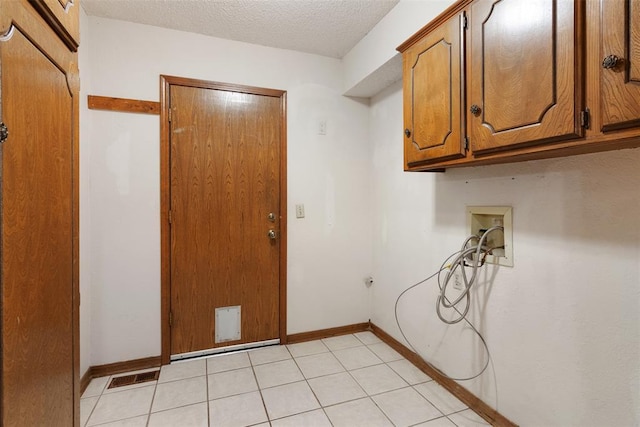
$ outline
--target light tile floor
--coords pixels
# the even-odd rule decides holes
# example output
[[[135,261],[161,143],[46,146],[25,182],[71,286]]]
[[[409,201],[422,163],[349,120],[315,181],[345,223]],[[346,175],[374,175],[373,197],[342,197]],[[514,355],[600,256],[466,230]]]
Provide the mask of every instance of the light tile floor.
[[[292,345],[270,347],[243,352],[175,363],[162,367],[158,381],[111,389],[105,389],[111,377],[93,379],[81,398],[81,426],[182,427],[212,426],[221,427],[263,426],[282,427],[354,427],[399,426],[444,427],[467,427],[488,425],[482,418],[369,331]]]

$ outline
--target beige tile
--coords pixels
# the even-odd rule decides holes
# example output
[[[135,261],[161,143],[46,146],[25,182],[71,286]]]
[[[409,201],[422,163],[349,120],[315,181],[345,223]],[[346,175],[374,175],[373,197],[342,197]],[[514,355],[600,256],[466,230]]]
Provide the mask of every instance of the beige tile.
[[[418,424],[413,427],[456,427],[456,425],[446,417],[444,416],[440,418],[438,418],[433,420]]]
[[[85,426],[99,398],[98,396],[92,397],[82,398],[80,402],[80,425]]]
[[[150,413],[149,412],[154,392],[156,386],[150,386],[109,394],[103,394],[100,398],[93,412],[90,417],[87,425],[92,426],[100,424],[130,418]]]
[[[351,374],[363,389],[370,395],[378,394],[396,389],[407,387],[408,385],[404,380],[385,364],[380,364],[352,371]]]
[[[474,427],[489,426],[490,424],[486,422],[483,418],[470,409],[469,409],[449,415],[450,420],[454,423],[459,427]]]
[[[100,424],[100,427],[146,427],[148,419],[147,415],[140,416],[126,419],[103,424]]]
[[[307,380],[309,384],[322,406],[328,406],[348,401],[366,397],[366,393],[351,376],[350,374],[345,372],[336,374]]]
[[[466,409],[466,405],[445,389],[434,381],[431,381],[414,386],[415,389],[431,403],[444,414],[447,415]]]
[[[275,427],[333,427],[322,409],[312,411],[272,421],[270,426]]]
[[[422,422],[437,418],[442,417],[442,413],[411,387],[393,391],[377,395],[372,397],[374,401],[393,423],[396,427],[410,426]]]
[[[233,370],[239,369],[252,366],[251,365],[247,351],[239,353],[220,355],[208,358],[207,359],[207,373],[209,374]]]
[[[254,366],[283,360],[290,359],[291,355],[285,346],[272,346],[250,351],[248,354],[251,362]]]
[[[345,335],[333,337],[322,339],[322,342],[332,351],[340,350],[341,349],[355,347],[364,345],[363,343],[354,336],[350,334],[351,335]]]
[[[149,419],[148,427],[173,427],[177,426],[190,427],[209,427],[207,401],[193,405],[185,406],[161,412],[152,413]]]
[[[387,364],[406,381],[410,384],[413,385],[429,381],[432,381],[432,378],[427,375],[414,365],[406,359],[390,362]]]
[[[369,331],[366,331],[362,332],[354,333],[353,335],[360,340],[363,344],[368,345],[383,342],[376,335]]]
[[[296,361],[305,378],[312,378],[345,371],[343,367],[335,356],[331,353],[324,353],[320,354],[312,355],[297,358]]]
[[[262,396],[270,419],[272,420],[285,417],[319,408],[320,406],[308,385],[305,381],[288,384],[262,390]]]
[[[350,348],[334,351],[333,354],[347,370],[352,370],[374,365],[384,363],[378,357],[365,346],[360,346],[358,347]]]
[[[348,402],[325,408],[327,414],[334,427],[385,427],[393,425],[374,403],[370,398],[365,398],[359,400]]]
[[[92,379],[82,395],[82,398],[100,396],[106,387],[109,380],[111,376],[106,376],[104,377],[96,378]]]
[[[173,362],[169,365],[162,366],[158,382],[161,383],[170,381],[181,380],[183,379],[206,375],[206,360],[190,360],[192,361],[177,362]]]
[[[258,390],[253,371],[250,367],[236,370],[229,371],[208,375],[208,384],[209,400],[216,399],[228,396],[240,394]]]
[[[379,343],[373,344],[368,346],[369,349],[379,357],[382,361],[387,362],[391,362],[391,361],[403,359],[403,356],[396,351],[385,343]]]
[[[259,392],[255,392],[247,393],[215,400],[209,401],[209,420],[211,426],[238,427],[243,427],[268,421],[264,406]]]
[[[293,359],[286,360],[255,366],[254,371],[260,388],[262,389],[279,385],[300,381],[304,379],[304,378]]]
[[[152,412],[156,412],[207,401],[207,378],[204,376],[197,377],[163,383],[157,385],[152,407]]]
[[[317,340],[313,341],[306,342],[288,345],[286,345],[293,357],[299,357],[328,352],[329,350],[323,343],[321,340]]]

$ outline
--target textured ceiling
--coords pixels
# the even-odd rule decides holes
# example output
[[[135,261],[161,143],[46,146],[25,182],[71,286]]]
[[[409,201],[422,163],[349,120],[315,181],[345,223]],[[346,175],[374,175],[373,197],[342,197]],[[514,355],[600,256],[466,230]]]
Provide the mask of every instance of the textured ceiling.
[[[83,0],[81,4],[88,15],[98,16],[208,35],[216,37],[268,46],[317,54],[330,57],[341,58],[360,40],[397,4],[399,0]]]

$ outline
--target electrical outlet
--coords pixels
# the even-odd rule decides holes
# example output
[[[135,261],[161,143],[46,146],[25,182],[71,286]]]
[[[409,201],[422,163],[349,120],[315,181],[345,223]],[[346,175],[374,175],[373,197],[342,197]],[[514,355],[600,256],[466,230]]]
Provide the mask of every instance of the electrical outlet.
[[[296,218],[304,218],[305,216],[304,204],[297,204],[296,206],[295,204],[296,212]]]
[[[464,286],[462,277],[462,273],[458,270],[457,269],[454,273],[452,280],[453,280],[453,288],[460,291],[464,289]]]

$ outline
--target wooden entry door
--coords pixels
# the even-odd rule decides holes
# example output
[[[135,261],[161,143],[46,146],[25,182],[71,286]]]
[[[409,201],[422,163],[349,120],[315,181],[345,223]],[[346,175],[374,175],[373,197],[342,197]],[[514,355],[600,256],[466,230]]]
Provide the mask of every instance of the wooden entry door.
[[[283,295],[284,206],[283,166],[285,133],[284,118],[284,92],[168,77],[164,77],[163,111],[167,118],[163,121],[163,150],[168,156],[163,179],[167,184],[163,199],[168,217],[162,224],[168,229],[164,237],[168,246],[163,256],[169,265],[163,276],[169,283],[163,283],[164,297],[168,299],[168,337],[163,333],[163,362],[168,362],[167,346],[171,355],[209,350],[218,347],[257,342],[281,338],[284,317],[281,313],[284,306]]]

